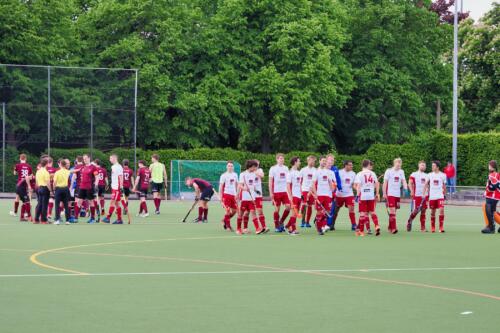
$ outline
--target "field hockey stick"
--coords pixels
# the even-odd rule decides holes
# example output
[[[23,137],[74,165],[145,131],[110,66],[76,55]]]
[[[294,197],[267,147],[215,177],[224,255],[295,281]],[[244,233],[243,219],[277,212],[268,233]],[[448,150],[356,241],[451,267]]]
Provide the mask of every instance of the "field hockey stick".
[[[198,201],[196,198],[193,204],[182,221],[182,223],[185,223],[188,217],[197,204],[198,202]]]
[[[315,201],[319,206],[328,218],[332,217],[331,216],[330,214],[319,200],[317,196],[315,194],[314,199],[315,197]]]

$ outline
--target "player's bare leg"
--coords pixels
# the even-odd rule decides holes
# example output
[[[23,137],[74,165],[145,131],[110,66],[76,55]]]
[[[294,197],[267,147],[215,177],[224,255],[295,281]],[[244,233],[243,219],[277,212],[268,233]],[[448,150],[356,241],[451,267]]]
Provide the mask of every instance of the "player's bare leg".
[[[435,233],[436,229],[436,209],[434,208],[432,209],[431,210],[431,232],[434,233]]]
[[[444,207],[441,207],[439,210],[439,231],[440,233],[444,233],[445,232],[444,227]]]
[[[290,235],[297,235],[298,233],[296,230],[296,221],[298,217],[298,212],[300,207],[294,207],[296,208],[292,210],[292,215],[289,220],[285,227],[287,231]]]
[[[243,228],[242,233],[244,234],[248,234],[249,232],[248,228],[248,224],[250,216],[250,210],[249,212],[248,210],[244,212],[243,217]]]
[[[389,222],[388,231],[393,234],[395,234],[399,231],[397,230],[396,211],[396,207],[389,207]]]
[[[10,210],[10,216],[16,217],[17,215],[20,202],[20,198],[19,195],[16,194],[16,196],[14,200],[14,208],[11,212]],[[25,217],[21,215],[21,218],[23,218]]]

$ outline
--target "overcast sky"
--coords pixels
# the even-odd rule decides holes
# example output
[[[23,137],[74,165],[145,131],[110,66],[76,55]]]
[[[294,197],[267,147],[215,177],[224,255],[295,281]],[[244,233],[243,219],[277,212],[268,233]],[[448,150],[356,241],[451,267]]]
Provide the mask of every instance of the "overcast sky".
[[[493,5],[494,0],[457,0],[457,2],[460,6],[461,1],[463,1],[463,7],[464,11],[470,11],[470,16],[476,21],[492,8],[492,3]],[[500,1],[497,0],[496,2],[500,2]]]

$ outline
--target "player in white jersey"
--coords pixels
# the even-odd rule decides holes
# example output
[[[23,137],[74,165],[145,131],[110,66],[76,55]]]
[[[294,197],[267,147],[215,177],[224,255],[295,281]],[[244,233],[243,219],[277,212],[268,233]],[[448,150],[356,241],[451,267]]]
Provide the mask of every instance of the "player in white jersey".
[[[371,160],[363,160],[362,165],[363,170],[356,175],[354,183],[354,187],[359,198],[359,212],[360,214],[356,234],[360,236],[364,236],[364,231],[365,225],[367,225],[369,221],[369,216],[371,217],[376,229],[376,236],[380,236],[380,228],[377,216],[375,212],[376,201],[380,200],[379,190],[380,184],[375,173],[370,169],[372,164]]]
[[[237,197],[241,200],[237,221],[237,228],[236,233],[240,235],[248,233],[247,225],[242,231],[242,223],[245,218],[251,217],[258,235],[267,231],[259,226],[259,221],[256,214],[255,199],[255,175],[254,173],[257,169],[258,163],[254,160],[248,160],[246,163],[246,170],[240,174]]]
[[[299,216],[300,209],[301,203],[301,195],[302,197],[301,188],[301,178],[299,168],[301,163],[299,157],[293,157],[290,162],[291,168],[290,168],[288,184],[288,194],[291,199],[293,211],[290,219],[286,226],[287,232],[291,235],[297,235],[298,233],[296,230],[296,221]]]
[[[264,233],[267,233],[269,230],[266,225],[265,215],[263,211],[263,196],[262,181],[265,175],[263,170],[260,166],[260,160],[254,160],[257,164],[257,168],[254,173],[255,177],[255,202],[256,210],[258,217],[260,223]]]
[[[340,208],[344,206],[348,209],[349,216],[351,223],[351,227],[352,231],[356,231],[356,220],[354,208],[355,208],[355,198],[353,190],[354,181],[355,181],[356,174],[353,170],[353,162],[350,160],[348,160],[343,162],[344,168],[339,171],[339,176],[341,180],[342,184],[342,189],[337,189],[335,200],[336,202],[336,207],[333,218],[333,226],[335,226],[336,221]]]
[[[234,171],[234,165],[233,161],[228,161],[226,167],[226,172],[220,176],[219,187],[219,192],[222,196],[222,200],[225,210],[225,214],[222,222],[225,230],[233,231],[232,230],[230,219],[236,214],[237,210],[237,206],[236,197],[238,186],[238,175]]]
[[[110,156],[109,160],[112,165],[111,170],[111,186],[112,192],[109,210],[107,217],[103,219],[103,222],[108,223],[110,222],[110,218],[116,209],[117,220],[112,224],[124,224],[121,218],[122,210],[120,205],[121,199],[121,195],[123,188],[123,167],[119,164],[117,155],[114,154]]]
[[[393,167],[386,170],[384,177],[383,192],[383,196],[389,209],[389,224],[388,229],[390,233],[395,234],[398,232],[397,225],[396,214],[396,210],[400,208],[401,188],[402,186],[406,192],[408,190],[408,186],[406,180],[404,172],[401,168],[402,164],[401,158],[396,158],[393,162]]]
[[[288,167],[284,165],[284,154],[276,154],[276,160],[277,164],[272,167],[269,172],[269,190],[270,196],[275,208],[274,215],[275,232],[285,232],[284,222],[288,216],[291,208],[287,188],[289,173]],[[280,208],[282,204],[286,207],[280,219]]]
[[[311,194],[315,197],[317,214],[316,219],[316,226],[319,235],[323,235],[326,231],[330,229],[327,225],[327,215],[330,211],[332,202],[332,194],[336,187],[335,177],[334,172],[327,168],[327,162],[326,157],[320,157],[320,166],[314,176],[313,180],[313,184],[311,187]]]
[[[420,213],[420,218],[421,232],[426,232],[426,219],[427,199],[425,194],[425,190],[428,178],[426,171],[426,162],[422,160],[418,165],[418,170],[414,172],[410,175],[409,182],[410,195],[412,200],[412,211],[409,219],[407,225],[407,232],[411,231],[412,223],[413,219]]]
[[[431,232],[435,233],[435,228],[436,212],[439,208],[439,232],[444,234],[444,200],[446,192],[446,175],[440,171],[440,161],[432,161],[432,172],[428,176],[426,189],[429,194],[429,207],[431,210]]]
[[[311,187],[313,184],[313,179],[315,174],[317,170],[315,167],[316,161],[316,157],[311,155],[307,157],[307,166],[301,169],[300,173],[301,181],[302,202],[301,205],[301,213],[303,217],[301,225],[302,228],[311,228],[310,222],[312,213],[312,208],[315,202],[313,195],[310,192]]]

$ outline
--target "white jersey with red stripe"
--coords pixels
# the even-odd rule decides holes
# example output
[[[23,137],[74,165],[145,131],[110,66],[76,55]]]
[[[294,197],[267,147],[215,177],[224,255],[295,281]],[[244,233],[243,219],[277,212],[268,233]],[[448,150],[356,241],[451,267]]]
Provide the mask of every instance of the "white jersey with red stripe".
[[[241,173],[239,178],[239,182],[245,189],[241,191],[240,195],[240,199],[243,201],[253,201],[255,198],[255,175],[253,172],[245,171]]]
[[[313,180],[314,176],[317,171],[318,170],[314,167],[310,167],[306,166],[307,167],[302,168],[300,172],[300,175],[302,180],[302,184],[301,188],[302,192],[309,192],[312,184],[313,184]]]
[[[405,179],[405,172],[401,169],[397,170],[393,168],[389,168],[391,169],[387,169],[384,175],[384,187],[387,183],[387,190],[386,195],[394,197],[401,197],[401,188],[403,184],[403,180]]]
[[[291,190],[292,196],[297,198],[301,198],[302,193],[301,192],[301,178],[300,171],[295,169],[291,169],[289,173],[289,178],[290,182],[289,183],[291,186]]]
[[[283,165],[283,166],[276,165],[272,167],[271,168],[269,172],[269,178],[273,178],[273,193],[286,193],[287,191],[287,184],[289,180],[289,171],[288,167]]]
[[[411,179],[413,184],[414,196],[417,197],[422,197],[424,193],[425,185],[428,179],[428,175],[424,172],[419,171],[415,171],[410,175],[410,179]]]
[[[342,186],[342,190],[337,190],[337,193],[336,191],[338,197],[349,197],[354,196],[353,189],[353,185],[355,181],[356,175],[357,174],[353,171],[345,171],[345,169],[340,169],[339,174],[341,181]]]
[[[235,196],[237,192],[238,176],[235,172],[224,172],[220,177],[220,183],[223,187],[222,192],[223,196],[224,194],[231,195]]]
[[[446,183],[446,175],[442,172],[432,172],[428,175],[429,187],[429,200],[433,200],[444,199],[444,196],[443,187]]]
[[[486,198],[496,200],[500,200],[500,173],[496,172],[491,172],[488,176],[488,180],[486,185],[486,189],[484,194]]]
[[[373,171],[365,169],[357,174],[355,180],[355,184],[359,184],[359,191],[358,195],[360,196],[360,200],[366,201],[367,200],[375,200],[375,195],[376,185],[378,182],[377,176]]]
[[[112,190],[119,190],[120,188],[123,184],[120,184],[119,179],[120,176],[123,177],[123,170],[122,166],[118,163],[115,164],[111,166],[111,186]],[[122,181],[123,183],[123,179],[122,177]]]
[[[325,196],[332,197],[332,189],[331,184],[335,182],[335,177],[334,172],[330,170],[325,168],[318,168],[314,176],[313,180],[316,186],[316,192],[317,196]]]

